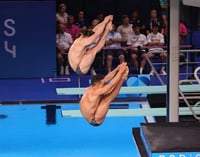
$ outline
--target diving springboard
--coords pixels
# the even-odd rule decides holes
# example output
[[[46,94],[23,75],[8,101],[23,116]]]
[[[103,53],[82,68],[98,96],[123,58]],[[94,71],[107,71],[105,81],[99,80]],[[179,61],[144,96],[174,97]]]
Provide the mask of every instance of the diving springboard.
[[[167,92],[167,88],[166,85],[162,85],[164,86],[143,86],[125,87],[121,87],[120,94],[138,94],[142,93],[147,94],[162,94]],[[83,94],[86,89],[87,88],[80,87],[82,88],[56,88],[56,91],[58,95],[76,95]],[[183,92],[200,92],[200,86],[199,84],[195,84],[193,85],[180,85],[180,90]]]
[[[139,108],[137,109],[109,109],[108,113],[107,113],[106,117],[123,117],[140,116],[165,116],[167,115],[167,111],[166,108]],[[62,110],[61,113],[63,117],[82,117],[80,110]],[[192,115],[192,114],[191,110],[187,107],[180,107],[179,110],[179,115]],[[198,115],[200,115],[200,107],[193,107],[194,112]]]

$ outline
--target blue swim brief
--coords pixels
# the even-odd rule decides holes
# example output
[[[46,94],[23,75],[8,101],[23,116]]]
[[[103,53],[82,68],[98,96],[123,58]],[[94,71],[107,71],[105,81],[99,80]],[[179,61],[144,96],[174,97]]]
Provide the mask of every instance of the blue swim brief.
[[[82,73],[82,72],[79,66],[78,66],[76,70],[76,73],[79,75],[84,75],[84,73]]]
[[[98,126],[101,125],[97,123],[95,119],[94,117],[90,123],[92,126]]]

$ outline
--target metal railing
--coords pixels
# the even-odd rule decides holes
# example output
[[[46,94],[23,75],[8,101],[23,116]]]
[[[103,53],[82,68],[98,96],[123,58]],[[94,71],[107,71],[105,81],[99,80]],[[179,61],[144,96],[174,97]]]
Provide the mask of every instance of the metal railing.
[[[149,51],[146,56],[147,61],[149,64],[151,68],[154,72],[159,81],[160,81],[161,85],[165,85],[164,81],[163,80],[159,74],[155,66],[155,65],[159,65],[163,64],[161,65],[165,64],[166,66],[166,63],[153,63],[149,57],[149,54],[153,53],[154,54],[160,54],[162,52],[167,52],[167,50],[156,50],[154,51]],[[194,74],[194,72],[189,72],[189,66],[192,65],[194,66],[200,64],[200,61],[196,62],[192,61],[188,61],[188,60],[184,62],[180,62],[179,64],[186,65],[186,72],[184,73],[179,73],[179,75],[186,75],[186,77],[187,79],[190,74]],[[182,53],[187,53],[186,57],[185,57],[186,59],[189,58],[189,53],[195,53],[200,52],[200,50],[198,49],[186,49],[184,50],[178,50]]]

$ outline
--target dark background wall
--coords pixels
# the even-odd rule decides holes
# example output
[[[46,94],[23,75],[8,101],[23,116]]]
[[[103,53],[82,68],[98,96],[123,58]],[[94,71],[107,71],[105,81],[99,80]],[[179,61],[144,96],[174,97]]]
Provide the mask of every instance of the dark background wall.
[[[159,0],[73,0],[75,1],[69,0],[57,0],[57,5],[61,2],[65,2],[67,4],[68,8],[68,13],[73,15],[76,16],[79,10],[84,10],[86,13],[86,15],[90,21],[95,18],[96,15],[98,10],[104,11],[105,15],[108,14],[114,14],[115,16],[115,20],[119,21],[120,19],[120,15],[125,14],[130,14],[131,10],[135,9],[136,7],[140,12],[141,18],[146,22],[149,18],[149,13],[151,9],[151,8],[155,8],[159,11],[160,11]],[[185,22],[188,27],[193,28],[198,28],[200,25],[200,18],[199,13],[200,15],[200,8],[185,6],[183,6],[181,0],[180,1],[181,4],[180,9],[180,19]]]
[[[148,19],[148,16],[145,16],[149,14],[150,8],[155,7],[159,5],[158,1],[152,0],[78,0],[74,1],[70,0],[57,0],[57,4],[61,3],[59,2],[64,2],[66,3],[68,8],[67,11],[68,13],[73,15],[76,16],[79,10],[84,10],[89,20],[91,20],[95,18],[98,11],[102,11],[106,14],[105,15],[109,14],[113,14],[115,15],[115,19],[119,19],[122,14],[130,14],[131,10],[135,9],[137,8],[141,13],[141,17],[144,19]]]

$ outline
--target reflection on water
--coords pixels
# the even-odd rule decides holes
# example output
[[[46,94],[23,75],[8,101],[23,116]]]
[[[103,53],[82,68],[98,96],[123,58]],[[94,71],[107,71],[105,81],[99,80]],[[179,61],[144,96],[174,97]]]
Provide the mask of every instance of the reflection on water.
[[[8,116],[4,114],[0,114],[0,119],[6,119]]]
[[[46,124],[49,125],[55,125],[56,123],[56,109],[60,109],[61,107],[62,106],[52,105],[45,105],[47,106],[42,106],[41,109],[45,109],[46,111]]]

